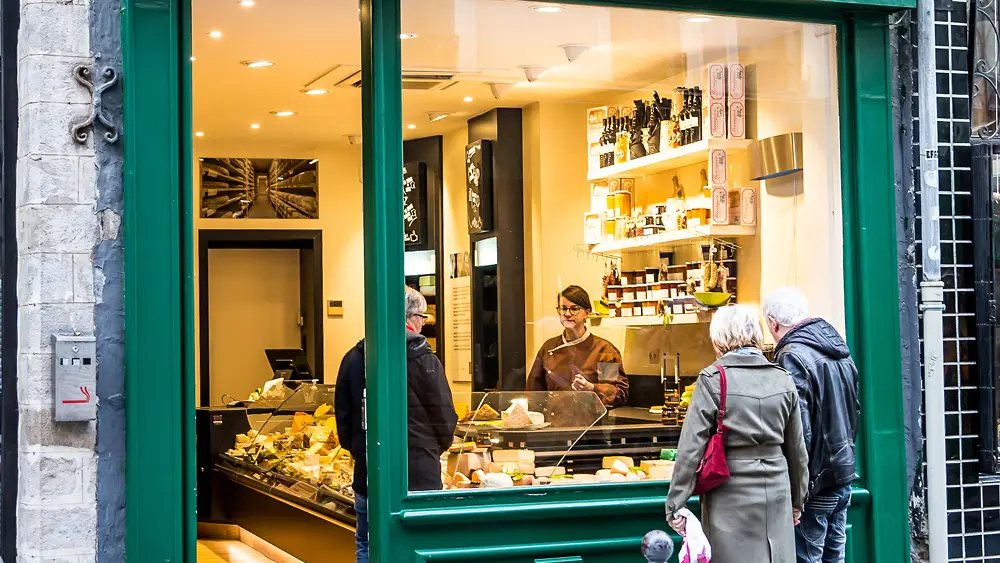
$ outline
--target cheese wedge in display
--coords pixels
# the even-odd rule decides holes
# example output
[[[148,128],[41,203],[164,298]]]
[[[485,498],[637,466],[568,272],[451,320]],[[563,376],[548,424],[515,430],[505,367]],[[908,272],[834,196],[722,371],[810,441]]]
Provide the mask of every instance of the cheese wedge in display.
[[[496,462],[517,462],[534,463],[535,459],[535,452],[532,450],[510,450],[494,450],[492,453],[492,460]]]
[[[631,465],[627,465],[620,459],[615,459],[612,464],[611,470],[612,474],[617,474],[625,476],[629,474]]]
[[[602,459],[602,469],[612,469],[613,465],[615,461],[619,461],[627,467],[631,467],[635,466],[634,460],[630,457],[624,456],[607,456]]]
[[[330,412],[332,408],[329,404],[323,403],[318,407],[314,413],[314,417],[319,417],[325,415]]]
[[[538,477],[550,477],[560,475],[565,475],[566,473],[565,467],[559,466],[545,466],[541,467],[536,467],[535,474]]]

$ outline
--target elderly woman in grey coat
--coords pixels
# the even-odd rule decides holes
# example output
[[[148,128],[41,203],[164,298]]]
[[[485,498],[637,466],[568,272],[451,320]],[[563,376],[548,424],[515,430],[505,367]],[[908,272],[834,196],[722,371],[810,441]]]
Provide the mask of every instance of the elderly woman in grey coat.
[[[808,469],[796,388],[788,374],[768,361],[759,350],[762,334],[756,311],[744,306],[732,305],[718,309],[710,325],[710,335],[719,360],[700,373],[680,437],[676,464],[666,503],[667,520],[680,534],[686,521],[675,513],[691,499],[696,483],[696,472],[710,438],[715,431],[720,399],[720,365],[725,368],[727,383],[724,446],[731,476],[728,481],[701,496],[703,526],[712,548],[712,563],[794,563],[796,559],[794,531],[807,489]]]

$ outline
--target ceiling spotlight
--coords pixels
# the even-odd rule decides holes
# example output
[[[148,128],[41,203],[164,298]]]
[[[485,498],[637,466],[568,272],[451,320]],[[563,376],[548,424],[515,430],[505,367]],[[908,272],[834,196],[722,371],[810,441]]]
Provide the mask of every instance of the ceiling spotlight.
[[[310,164],[314,164],[318,163],[318,159],[313,159],[308,163]]]
[[[191,56],[190,59],[191,63],[192,62],[196,61],[196,57],[195,56]]]
[[[210,37],[214,39],[218,39],[222,38],[223,35],[221,31],[211,31],[209,34]]]
[[[490,88],[491,92],[495,99],[499,100],[513,85],[509,83],[498,83],[492,82],[487,84]]]
[[[438,121],[448,117],[451,113],[443,112],[428,112],[428,117],[431,122]]]
[[[712,17],[702,16],[692,16],[694,17],[689,17],[685,20],[690,23],[706,23],[712,21]]]
[[[241,64],[250,68],[262,68],[274,66],[275,62],[264,60],[257,60],[253,61],[242,61]]]
[[[564,51],[566,57],[571,64],[573,62],[591,49],[591,45],[581,44],[566,44],[560,46]]]
[[[308,89],[301,91],[308,95],[323,95],[329,92],[327,89],[319,88],[313,89]]]
[[[408,124],[407,127],[407,129],[411,129],[411,130],[416,128],[416,125],[414,124]]]
[[[272,111],[271,114],[278,117],[288,117],[296,115],[296,111]]]
[[[252,123],[251,125],[250,123],[250,128],[256,130],[260,128],[260,125],[257,123]]]
[[[204,160],[204,158],[199,158],[198,160],[201,162],[205,161]]]
[[[561,6],[553,5],[540,5],[538,6],[534,6],[533,10],[540,13],[558,13],[564,10]]]
[[[256,4],[254,0],[240,0],[240,5],[246,8],[252,7]]]
[[[473,99],[471,96],[467,96],[463,98],[463,100],[464,102],[469,103],[473,101]]]
[[[205,133],[200,131],[196,132],[195,131],[195,136],[198,137],[204,137]]]
[[[527,81],[530,83],[535,81],[540,78],[549,70],[547,67],[532,65],[519,66],[524,73]]]
[[[401,40],[407,40],[417,38],[417,34],[413,33],[400,33],[400,36],[399,36]]]

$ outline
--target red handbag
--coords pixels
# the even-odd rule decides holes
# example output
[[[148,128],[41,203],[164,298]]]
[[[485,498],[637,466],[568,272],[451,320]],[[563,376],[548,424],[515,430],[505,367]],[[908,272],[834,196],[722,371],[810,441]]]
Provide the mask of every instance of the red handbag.
[[[726,428],[723,423],[726,408],[727,386],[726,370],[721,366],[717,366],[720,373],[720,399],[716,431],[710,438],[702,459],[696,471],[696,481],[694,494],[700,494],[710,491],[724,483],[731,476],[725,456],[723,439]]]

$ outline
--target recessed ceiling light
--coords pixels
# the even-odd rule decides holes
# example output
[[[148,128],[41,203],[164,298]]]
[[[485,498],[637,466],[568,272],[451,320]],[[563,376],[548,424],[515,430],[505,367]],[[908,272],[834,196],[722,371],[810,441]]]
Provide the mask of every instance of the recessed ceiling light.
[[[329,92],[327,89],[319,88],[314,89],[309,89],[303,90],[303,93],[310,95],[323,95]]]
[[[223,35],[221,31],[211,31],[209,34],[210,37],[214,39],[218,39],[222,38]]]
[[[690,17],[686,19],[687,22],[692,23],[704,23],[712,21],[712,17],[700,16],[693,16],[695,17]]]
[[[533,10],[540,13],[558,13],[564,10],[561,6],[551,5],[541,5],[539,6],[534,6]]]
[[[318,163],[318,159],[313,159],[308,163],[310,164],[314,164]]]
[[[407,124],[407,128],[412,130],[416,128],[416,125],[414,124],[409,124],[408,126]]]
[[[256,123],[252,123],[251,125],[250,123],[250,128],[255,130],[260,128],[260,125]]]
[[[192,62],[196,61],[196,57],[195,56],[191,56],[190,59],[191,63]]]
[[[240,5],[247,8],[252,7],[256,4],[254,0],[240,0]]]
[[[264,60],[256,60],[252,61],[242,61],[241,64],[250,68],[264,68],[274,66],[275,62]]]
[[[417,38],[417,34],[413,33],[401,33],[399,37],[400,37],[401,40],[407,40]]]
[[[271,114],[278,117],[287,117],[296,115],[296,111],[272,111]]]
[[[428,117],[431,122],[435,122],[443,119],[448,117],[451,113],[443,112],[428,112]]]
[[[204,158],[199,158],[199,161],[202,162],[204,161]]]
[[[463,98],[464,103],[465,102],[468,103],[473,101],[473,99],[471,96],[467,96]]]
[[[200,131],[196,132],[195,131],[195,136],[198,137],[204,137],[205,133]]]

